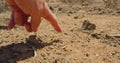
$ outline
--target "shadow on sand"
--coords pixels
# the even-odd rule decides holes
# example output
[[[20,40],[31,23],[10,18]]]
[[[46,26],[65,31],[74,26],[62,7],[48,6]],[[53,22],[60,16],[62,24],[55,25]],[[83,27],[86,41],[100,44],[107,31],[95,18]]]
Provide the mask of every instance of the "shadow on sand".
[[[30,37],[26,39],[26,42],[19,43],[15,44],[15,43],[5,46],[0,47],[0,63],[17,63],[17,61],[24,60],[31,57],[34,57],[35,54],[35,50],[44,48],[44,47],[52,45],[53,43],[57,43],[60,41],[56,40],[55,40],[49,43],[43,42],[39,39],[40,40],[36,40],[36,36],[34,35],[30,35],[32,36],[28,36]]]
[[[0,29],[7,30],[9,28],[6,26],[0,26]]]

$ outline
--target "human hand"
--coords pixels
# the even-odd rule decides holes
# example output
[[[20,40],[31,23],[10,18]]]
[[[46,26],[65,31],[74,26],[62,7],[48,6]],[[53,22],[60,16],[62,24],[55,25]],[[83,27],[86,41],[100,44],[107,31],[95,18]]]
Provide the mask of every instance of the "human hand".
[[[52,13],[47,4],[44,0],[6,0],[12,11],[12,13],[11,18],[9,23],[8,28],[11,29],[13,28],[15,24],[22,26],[26,26],[25,27],[28,32],[37,32],[39,26],[41,22],[41,17],[42,17],[48,20],[54,28],[56,31],[60,32],[62,31],[57,21],[57,20],[56,16]],[[28,17],[31,17],[31,21],[29,23],[28,21]]]

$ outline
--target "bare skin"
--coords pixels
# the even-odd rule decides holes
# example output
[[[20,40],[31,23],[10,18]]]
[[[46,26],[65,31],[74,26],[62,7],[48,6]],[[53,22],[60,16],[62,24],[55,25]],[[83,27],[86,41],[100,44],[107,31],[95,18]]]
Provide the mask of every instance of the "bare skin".
[[[39,26],[41,22],[41,17],[42,17],[49,21],[54,28],[57,32],[61,32],[62,31],[57,21],[57,20],[56,16],[52,13],[47,4],[44,0],[6,0],[6,1],[10,7],[12,11],[11,17],[10,20],[8,27],[8,29],[12,29],[15,25],[16,24],[21,26],[25,26],[26,30],[29,32],[37,32]],[[28,22],[28,18],[31,17],[31,22]]]

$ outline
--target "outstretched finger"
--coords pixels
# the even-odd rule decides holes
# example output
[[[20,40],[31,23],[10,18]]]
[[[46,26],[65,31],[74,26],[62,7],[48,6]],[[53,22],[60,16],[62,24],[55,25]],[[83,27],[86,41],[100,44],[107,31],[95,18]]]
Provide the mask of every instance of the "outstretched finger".
[[[46,3],[45,1],[44,3],[43,14],[42,14],[44,18],[48,20],[52,25],[56,31],[61,32],[62,31],[57,21],[57,18],[56,17],[49,8]]]

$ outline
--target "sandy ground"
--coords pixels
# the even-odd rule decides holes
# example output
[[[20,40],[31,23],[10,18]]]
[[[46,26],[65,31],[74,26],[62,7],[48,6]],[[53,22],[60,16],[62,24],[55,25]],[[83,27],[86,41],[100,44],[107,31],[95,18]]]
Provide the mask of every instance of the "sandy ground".
[[[119,35],[117,35],[118,37],[112,35],[120,34],[120,16],[116,15],[106,14],[95,14],[84,11],[86,10],[81,10],[76,6],[71,8],[77,8],[75,9],[69,10],[67,6],[68,5],[62,5],[57,9],[60,11],[55,10],[54,12],[57,16],[62,29],[63,30],[62,33],[57,33],[50,24],[49,22],[43,19],[42,23],[41,24],[37,33],[37,37],[30,38],[31,35],[32,34],[25,31],[24,27],[17,26],[12,30],[8,30],[6,26],[7,26],[10,14],[10,12],[2,13],[0,15],[0,63],[120,63],[120,40]],[[81,30],[82,25],[85,20],[89,20],[92,23],[96,25],[96,29],[91,32],[89,31],[91,30]],[[34,57],[34,47],[36,50],[37,56]],[[28,43],[31,41],[31,43],[33,39],[33,42],[39,42],[35,44]],[[65,11],[68,10],[70,11]],[[62,11],[61,9],[62,7]]]

